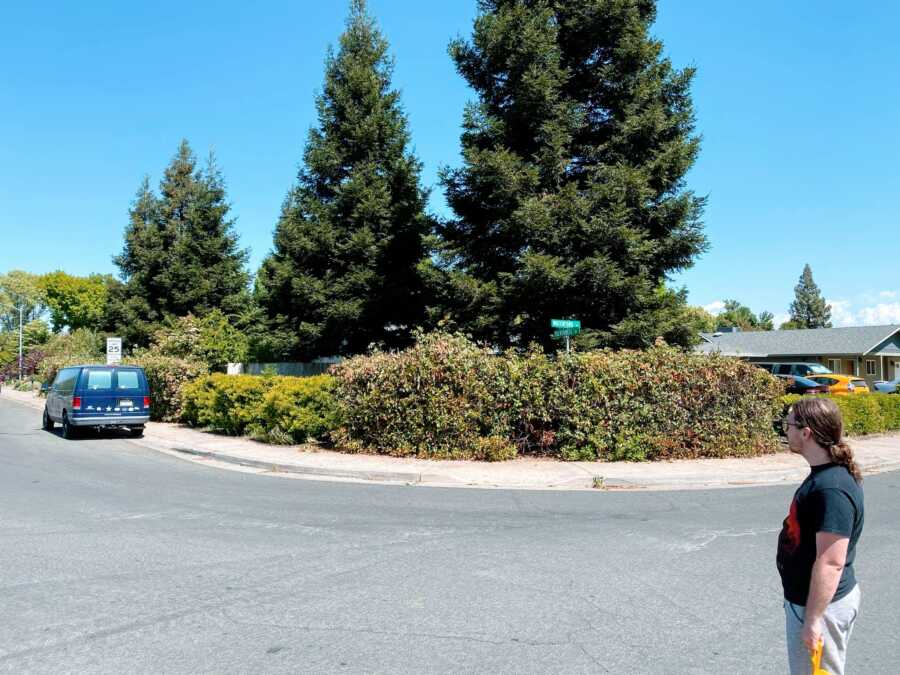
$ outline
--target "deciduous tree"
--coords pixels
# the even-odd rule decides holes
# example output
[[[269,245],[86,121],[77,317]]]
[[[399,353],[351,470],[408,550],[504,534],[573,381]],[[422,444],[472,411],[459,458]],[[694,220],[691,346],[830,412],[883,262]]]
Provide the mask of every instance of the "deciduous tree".
[[[50,316],[54,332],[59,332],[65,327],[74,330],[80,328],[98,329],[105,314],[110,277],[96,274],[85,277],[73,276],[59,270],[39,277],[39,286],[43,292]]]

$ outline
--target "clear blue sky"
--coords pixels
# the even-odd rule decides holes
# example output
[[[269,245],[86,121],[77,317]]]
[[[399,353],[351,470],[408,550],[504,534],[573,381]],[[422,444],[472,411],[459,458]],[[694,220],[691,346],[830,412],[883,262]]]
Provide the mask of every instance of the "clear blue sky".
[[[295,176],[308,129],[315,121],[314,94],[321,86],[325,49],[342,31],[347,4],[339,1],[193,2],[13,3],[6,7],[0,33],[0,262],[0,272],[16,268],[40,273],[60,268],[74,274],[116,272],[110,257],[119,251],[130,202],[145,173],[155,185],[183,136],[201,157],[213,147],[224,172],[242,245],[251,249],[251,271],[267,253],[283,197]],[[711,305],[735,297],[757,311],[785,313],[804,262],[809,262],[826,297],[834,301],[837,323],[900,322],[900,218],[896,202],[900,179],[900,54],[895,46],[900,4],[762,0],[750,3],[714,0],[660,0],[656,32],[676,66],[698,67],[693,93],[704,150],[688,181],[696,192],[710,196],[705,222],[712,249],[672,283],[688,287],[692,304]],[[395,85],[402,91],[416,151],[422,162],[434,212],[447,213],[436,175],[440,165],[459,163],[458,130],[464,103],[471,96],[445,52],[450,38],[470,33],[476,0],[369,0],[396,57]]]

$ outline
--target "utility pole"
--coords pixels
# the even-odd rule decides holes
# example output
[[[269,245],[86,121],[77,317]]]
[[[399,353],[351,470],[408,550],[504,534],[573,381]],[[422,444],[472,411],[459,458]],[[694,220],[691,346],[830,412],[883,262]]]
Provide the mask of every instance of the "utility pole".
[[[19,311],[19,381],[21,382],[23,378],[23,318],[24,304],[20,302],[18,309]]]
[[[19,311],[19,341],[18,354],[19,376],[20,382],[23,378],[24,369],[23,350],[23,315],[25,307],[24,303],[21,302],[17,305],[12,305],[4,303],[2,305]]]

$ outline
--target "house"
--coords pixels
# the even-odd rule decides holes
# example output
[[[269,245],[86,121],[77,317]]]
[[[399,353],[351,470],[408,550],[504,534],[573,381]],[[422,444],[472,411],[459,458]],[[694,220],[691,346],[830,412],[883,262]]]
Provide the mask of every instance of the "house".
[[[707,353],[717,352],[725,355],[739,357],[752,362],[770,361],[816,362],[824,365],[834,372],[864,377],[871,386],[874,381],[900,379],[900,325],[872,326],[754,332],[730,332],[704,333],[696,351]]]

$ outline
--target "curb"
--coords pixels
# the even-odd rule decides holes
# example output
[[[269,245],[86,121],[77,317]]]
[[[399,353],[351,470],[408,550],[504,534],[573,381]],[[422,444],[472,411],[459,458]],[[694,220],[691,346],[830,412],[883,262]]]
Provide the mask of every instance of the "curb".
[[[584,490],[598,491],[611,490],[632,491],[668,489],[704,489],[777,486],[784,483],[801,481],[803,476],[796,471],[779,471],[758,480],[735,478],[688,475],[676,478],[646,478],[639,481],[604,476],[602,487],[594,487],[593,476],[586,477],[584,481],[538,485],[486,483],[465,483],[456,478],[435,474],[408,472],[360,471],[310,467],[261,461],[228,454],[183,447],[159,447],[138,441],[132,441],[153,449],[169,452],[276,473],[294,474],[312,477],[336,478],[377,483],[394,483],[435,487],[465,487],[469,488],[553,491]]]
[[[484,489],[526,489],[542,491],[552,490],[630,491],[740,488],[747,487],[770,487],[801,481],[806,473],[801,469],[772,471],[755,478],[691,475],[660,478],[644,478],[639,481],[612,477],[603,477],[602,487],[593,486],[594,476],[589,476],[581,483],[532,485],[484,483],[467,483],[453,477],[415,472],[403,472],[333,469],[262,461],[224,453],[177,446],[157,446],[144,439],[131,441],[151,449],[186,455],[185,459],[198,458],[257,469],[271,473],[281,473],[312,477],[333,478],[374,483],[388,483],[437,487],[462,487]],[[863,475],[874,475],[900,469],[900,460],[876,462],[862,468]]]
[[[182,447],[170,447],[166,450],[194,457],[265,470],[274,473],[281,473],[372,481],[411,484],[417,484],[436,478],[419,473],[407,472],[359,471],[332,469],[317,467],[307,467],[289,464],[275,463],[251,459],[210,451],[205,451]],[[149,444],[141,443],[145,447],[159,449]]]
[[[178,456],[188,461],[207,460],[249,468],[275,474],[279,473],[313,478],[334,479],[375,483],[414,485],[437,487],[461,487],[485,489],[566,490],[617,491],[710,489],[752,487],[772,487],[801,480],[805,474],[801,469],[776,470],[760,473],[753,477],[736,477],[691,474],[674,477],[670,476],[657,478],[644,477],[639,480],[601,475],[602,468],[598,465],[596,474],[586,474],[584,480],[570,479],[565,482],[538,484],[502,484],[486,482],[469,483],[452,476],[415,472],[339,469],[288,464],[253,459],[221,452],[201,450],[182,446],[171,446],[146,438],[129,440],[133,443],[152,450]],[[876,461],[861,468],[865,476],[900,470],[900,459]],[[2,396],[6,400],[37,410],[43,409],[43,401]],[[601,485],[595,485],[594,480],[598,475],[602,480]]]

